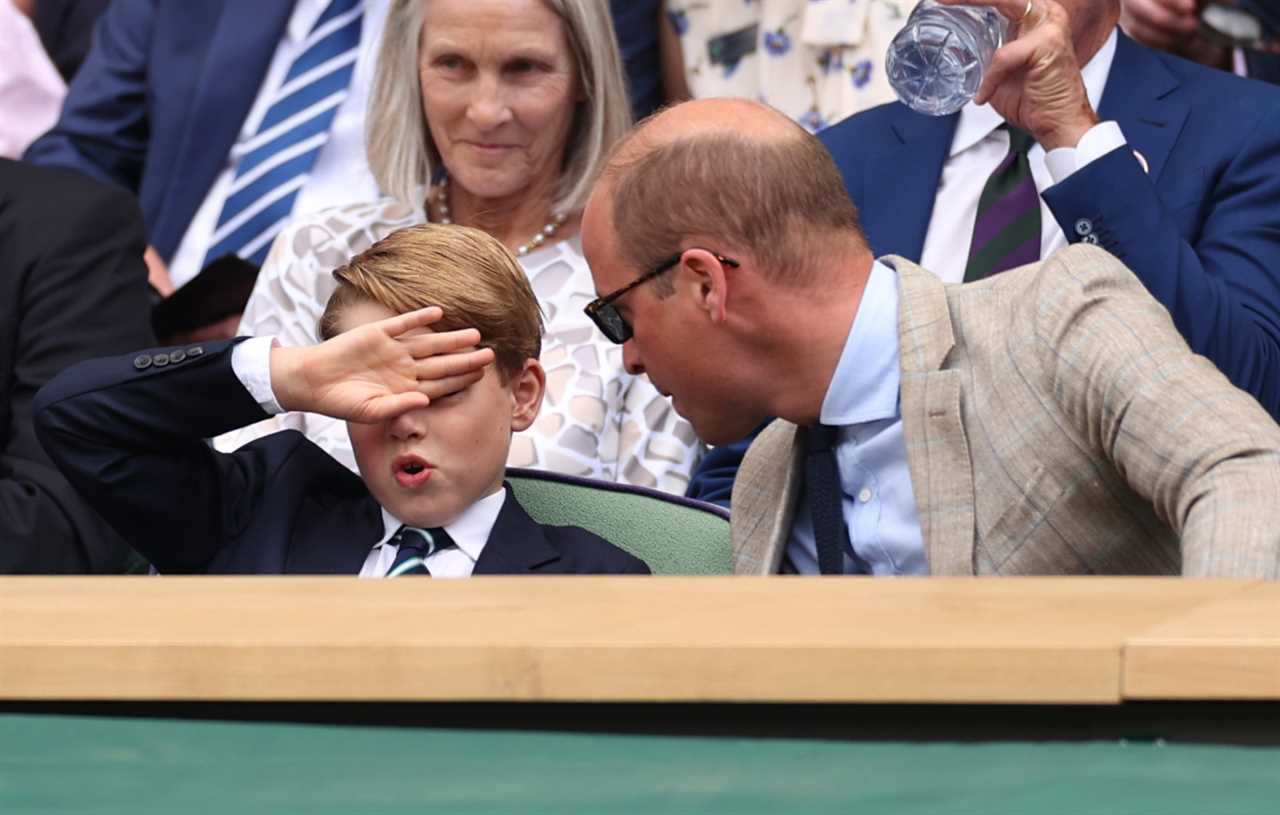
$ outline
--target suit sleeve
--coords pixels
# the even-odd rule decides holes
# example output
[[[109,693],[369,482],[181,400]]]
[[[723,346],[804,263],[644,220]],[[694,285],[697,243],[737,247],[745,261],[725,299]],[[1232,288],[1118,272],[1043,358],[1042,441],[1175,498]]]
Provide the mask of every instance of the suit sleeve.
[[[23,277],[19,303],[4,310],[15,322],[11,376],[0,385],[5,420],[0,440],[0,573],[109,571],[119,569],[124,552],[121,544],[87,508],[56,469],[37,441],[32,420],[32,400],[37,390],[65,367],[95,354],[121,352],[150,343],[143,231],[136,205],[122,192],[73,178],[74,184],[40,174],[43,190],[23,189],[34,197],[14,205],[24,209],[10,238],[41,247],[28,266],[4,270]],[[35,193],[54,196],[61,221],[47,221]]]
[[[46,166],[66,167],[138,192],[150,137],[147,90],[149,58],[157,0],[114,0],[100,19],[88,55],[70,87],[60,116],[54,128],[34,142],[24,154],[25,161]]]
[[[1036,341],[1046,366],[1045,391],[1057,400],[1088,445],[1111,461],[1133,490],[1150,501],[1158,517],[1181,537],[1183,575],[1201,577],[1276,578],[1280,572],[1280,429],[1252,398],[1234,388],[1212,364],[1191,352],[1163,310],[1132,275],[1107,252],[1082,248],[1066,250],[1047,262],[1028,322],[1036,326]]]
[[[1222,167],[1200,167],[1207,183],[1185,185],[1196,194],[1190,201],[1165,201],[1128,147],[1115,149],[1044,192],[1043,196],[1070,242],[1096,242],[1130,267],[1155,298],[1167,308],[1192,350],[1211,359],[1235,385],[1254,395],[1273,416],[1280,416],[1280,171],[1280,110],[1274,109],[1256,121],[1237,152]],[[1200,228],[1188,234],[1178,224],[1189,217],[1188,209],[1199,211]]]
[[[277,462],[259,447],[228,455],[214,452],[203,439],[266,416],[233,372],[231,361],[234,342],[220,342],[92,360],[65,370],[38,393],[36,400],[36,427],[42,444],[75,487],[114,528],[165,573],[201,571],[230,539],[244,530]]]

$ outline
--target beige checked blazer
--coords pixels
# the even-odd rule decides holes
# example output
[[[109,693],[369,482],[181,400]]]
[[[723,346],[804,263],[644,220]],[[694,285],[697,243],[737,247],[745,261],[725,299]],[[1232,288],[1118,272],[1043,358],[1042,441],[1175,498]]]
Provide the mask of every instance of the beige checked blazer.
[[[933,575],[1012,574],[1169,574],[1275,578],[1280,567],[1280,430],[1253,398],[1231,386],[1209,361],[1190,352],[1165,311],[1123,264],[1101,249],[1083,244],[1066,248],[1048,259],[974,284],[948,285],[909,261],[891,256],[882,259],[898,271],[900,291],[901,408],[909,467],[930,571]],[[802,482],[803,430],[778,419],[750,447],[737,476],[731,503],[735,573],[766,574],[779,571]]]

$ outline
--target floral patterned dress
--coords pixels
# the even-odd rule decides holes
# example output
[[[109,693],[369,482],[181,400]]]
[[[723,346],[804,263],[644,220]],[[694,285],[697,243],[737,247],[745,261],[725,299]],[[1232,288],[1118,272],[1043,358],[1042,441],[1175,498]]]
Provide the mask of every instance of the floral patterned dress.
[[[729,96],[757,99],[773,106],[815,132],[850,115],[896,98],[885,77],[884,62],[888,44],[901,28],[916,0],[667,0],[668,15],[681,38],[686,78],[694,98]]]
[[[582,311],[596,293],[578,240],[574,237],[529,253],[520,259],[544,312],[546,324],[541,360],[547,375],[547,388],[539,418],[530,429],[514,435],[508,461],[511,466],[541,468],[574,475],[647,486],[682,495],[703,448],[692,429],[648,380],[625,372],[621,347],[606,341]],[[276,240],[258,278],[240,327],[240,335],[274,335],[284,345],[294,346],[318,343],[317,322],[335,285],[331,271],[394,230],[424,221],[423,212],[387,200],[332,209],[293,221]],[[216,438],[215,447],[227,451],[275,430],[295,428],[354,471],[356,466],[344,422],[316,414],[289,412]]]

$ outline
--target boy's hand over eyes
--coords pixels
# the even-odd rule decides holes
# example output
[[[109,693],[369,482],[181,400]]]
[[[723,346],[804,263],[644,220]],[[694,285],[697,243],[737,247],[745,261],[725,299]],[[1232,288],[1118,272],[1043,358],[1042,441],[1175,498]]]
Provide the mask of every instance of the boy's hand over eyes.
[[[431,400],[459,390],[479,380],[495,356],[492,350],[475,348],[481,339],[478,330],[468,329],[436,333],[425,329],[444,315],[439,307],[431,307],[353,328],[317,346],[297,348],[274,347],[271,354],[271,382],[278,401],[283,409],[308,411],[350,421],[370,423],[388,420],[408,411],[427,406]]]

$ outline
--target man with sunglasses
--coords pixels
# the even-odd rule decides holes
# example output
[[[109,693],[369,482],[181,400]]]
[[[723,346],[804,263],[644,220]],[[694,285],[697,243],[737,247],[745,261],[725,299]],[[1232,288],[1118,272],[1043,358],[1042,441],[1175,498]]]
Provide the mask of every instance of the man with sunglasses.
[[[1191,353],[1164,310],[1125,266],[1098,247],[1080,246],[977,283],[951,286],[900,256],[874,259],[832,159],[815,139],[777,112],[751,102],[723,99],[692,102],[669,109],[637,129],[616,149],[584,213],[582,243],[600,296],[585,310],[622,351],[629,371],[648,374],[706,441],[717,444],[739,439],[768,416],[780,417],[759,436],[745,458],[732,494],[735,572],[747,574],[1172,574],[1276,578],[1280,565],[1280,429],[1251,397],[1234,388],[1211,363]]]

